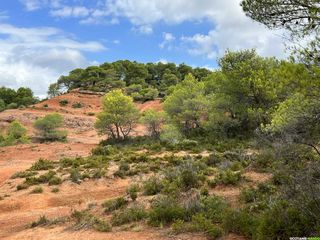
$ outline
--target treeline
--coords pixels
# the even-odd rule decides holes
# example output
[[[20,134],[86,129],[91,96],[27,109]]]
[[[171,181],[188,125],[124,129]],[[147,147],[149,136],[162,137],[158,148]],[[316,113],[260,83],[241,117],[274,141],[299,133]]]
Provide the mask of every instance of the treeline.
[[[211,73],[208,69],[202,68],[193,68],[184,64],[177,65],[173,63],[146,63],[148,64],[139,63],[126,60],[122,60],[111,63],[105,63],[98,66],[91,66],[85,69],[76,69],[70,72],[68,76],[61,76],[56,83],[50,85],[48,92],[49,96],[54,97],[64,90],[70,90],[78,88],[88,90],[100,92],[107,92],[113,89],[118,88],[125,89],[128,95],[132,96],[134,100],[141,101],[151,100],[160,95],[160,97],[166,95],[170,87],[175,85],[183,80],[187,74],[192,74],[200,81]]]
[[[29,88],[20,87],[20,88],[16,90],[4,87],[0,87],[0,111],[2,111],[6,109],[9,109],[22,108],[35,103],[39,101],[33,94],[32,90]]]

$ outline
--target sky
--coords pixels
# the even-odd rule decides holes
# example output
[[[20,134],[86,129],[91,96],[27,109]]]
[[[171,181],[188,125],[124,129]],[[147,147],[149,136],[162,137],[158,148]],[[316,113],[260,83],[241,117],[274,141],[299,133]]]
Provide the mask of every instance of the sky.
[[[30,87],[37,96],[45,96],[49,84],[55,82],[61,75],[65,75],[74,68],[91,66],[113,61],[126,59],[141,62],[173,62],[177,64],[185,63],[194,67],[205,67],[211,69],[217,68],[217,61],[227,49],[236,50],[255,48],[260,55],[268,57],[273,56],[280,58],[286,58],[281,32],[270,30],[246,17],[240,6],[240,0],[0,0],[0,85],[12,88],[25,87]]]

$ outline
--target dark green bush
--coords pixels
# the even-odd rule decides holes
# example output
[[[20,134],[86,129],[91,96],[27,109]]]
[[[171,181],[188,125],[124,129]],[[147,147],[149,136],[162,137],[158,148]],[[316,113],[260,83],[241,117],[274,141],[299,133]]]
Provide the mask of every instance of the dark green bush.
[[[31,166],[30,170],[37,171],[42,170],[46,170],[53,169],[54,167],[54,162],[52,161],[46,160],[41,158]]]
[[[233,171],[229,169],[228,169],[224,171],[220,171],[218,175],[215,179],[215,182],[218,184],[232,185],[236,185],[243,179],[240,171]]]
[[[149,215],[150,224],[157,226],[164,224],[168,224],[173,222],[178,219],[184,219],[185,215],[185,209],[178,204],[177,200],[167,196],[160,196],[152,203]]]
[[[62,179],[61,178],[57,176],[52,176],[54,177],[50,178],[49,182],[48,182],[50,186],[53,185],[60,185],[62,183]]]
[[[81,174],[77,168],[72,168],[70,171],[70,177],[71,181],[75,183],[79,183],[82,179],[82,175]]]
[[[105,212],[108,213],[119,209],[127,205],[128,202],[127,201],[124,197],[118,197],[118,198],[106,200],[102,205],[105,209]]]
[[[43,188],[40,186],[38,186],[34,188],[31,192],[33,194],[43,193]]]
[[[122,209],[117,212],[115,212],[111,219],[112,225],[117,226],[133,222],[139,221],[147,217],[147,213],[144,208],[145,207],[136,204],[136,205],[133,206],[129,208]]]
[[[155,176],[153,176],[144,182],[143,187],[144,195],[155,195],[157,194],[162,191],[163,185],[160,178]]]
[[[315,222],[311,219],[308,219],[303,213],[300,208],[297,208],[293,206],[289,206],[286,202],[279,202],[270,209],[266,211],[261,218],[261,222],[257,230],[258,234],[258,238],[262,240],[273,239],[288,239],[293,236],[298,237],[310,236],[313,232],[314,234],[316,230]]]
[[[74,108],[82,108],[83,106],[84,105],[80,102],[75,102],[77,103],[73,103],[72,106]]]
[[[29,185],[25,183],[20,183],[22,184],[18,184],[16,188],[17,188],[18,191],[25,189],[26,189],[30,186]]]
[[[129,194],[129,195],[133,202],[134,201],[136,200],[138,196],[137,193],[138,193],[140,189],[139,185],[135,184],[133,185],[131,185],[127,190],[127,194]]]
[[[32,228],[45,225],[49,223],[50,222],[48,218],[47,217],[43,215],[44,216],[40,216],[38,220],[31,223],[30,227]]]
[[[68,105],[69,101],[66,99],[61,100],[59,102],[60,106],[64,106]]]
[[[224,213],[223,220],[223,228],[224,228],[226,232],[232,232],[238,234],[243,235],[247,237],[252,238],[255,234],[259,225],[259,220],[254,215],[243,210],[232,210],[230,209]]]

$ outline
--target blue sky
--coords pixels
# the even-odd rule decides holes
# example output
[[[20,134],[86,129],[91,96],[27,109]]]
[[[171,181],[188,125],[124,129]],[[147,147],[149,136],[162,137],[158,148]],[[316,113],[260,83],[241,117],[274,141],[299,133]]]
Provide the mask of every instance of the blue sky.
[[[48,85],[56,80],[60,76],[77,67],[81,67],[124,59],[135,60],[141,62],[166,62],[185,63],[190,65],[211,68],[217,68],[216,60],[223,54],[226,49],[236,50],[250,48],[256,48],[261,55],[283,57],[285,56],[280,32],[273,32],[247,18],[239,7],[240,0],[102,0],[0,0],[0,85],[15,88],[22,86],[27,86],[32,88],[36,95],[43,96],[46,92]]]

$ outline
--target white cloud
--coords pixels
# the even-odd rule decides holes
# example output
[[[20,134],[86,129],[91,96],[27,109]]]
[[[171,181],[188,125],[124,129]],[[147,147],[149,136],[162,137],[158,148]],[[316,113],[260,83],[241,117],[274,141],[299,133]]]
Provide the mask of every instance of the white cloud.
[[[163,40],[159,45],[160,48],[162,49],[166,47],[167,47],[168,51],[169,50],[172,48],[171,43],[172,42],[175,40],[175,36],[171,33],[164,32],[163,35]]]
[[[60,75],[68,73],[71,70],[78,67],[84,67],[91,64],[84,55],[83,51],[95,52],[106,49],[103,45],[97,42],[80,42],[73,39],[58,29],[54,28],[20,28],[7,24],[0,24],[0,35],[4,35],[0,39],[0,85],[15,88],[22,86],[30,87],[36,95],[44,95],[50,83],[55,82]]]
[[[200,55],[210,59],[220,56],[227,48],[235,50],[246,48],[257,48],[258,52],[266,56],[273,56],[283,57],[284,47],[282,44],[282,39],[268,29],[246,17],[240,6],[240,0],[174,0],[97,0],[90,2],[90,9],[79,11],[75,14],[73,10],[75,7],[84,6],[84,1],[78,0],[72,2],[64,0],[20,0],[28,4],[30,10],[43,5],[45,1],[55,14],[51,15],[60,15],[80,18],[80,23],[85,24],[117,24],[121,18],[125,18],[129,20],[133,26],[132,29],[137,32],[144,34],[152,34],[154,25],[160,22],[168,24],[179,24],[185,22],[200,22],[204,21],[212,25],[211,29],[208,33],[196,34],[189,36],[184,36],[179,38],[180,42],[187,52],[193,55]],[[160,48],[173,48],[172,43],[168,34],[169,39],[165,39],[159,45]],[[177,39],[174,44],[178,44]]]
[[[59,17],[63,17],[61,18],[68,17],[74,17],[78,18],[87,17],[90,13],[91,11],[87,8],[83,6],[78,6],[72,7],[66,6],[59,9],[51,10],[50,13],[52,16]]]

